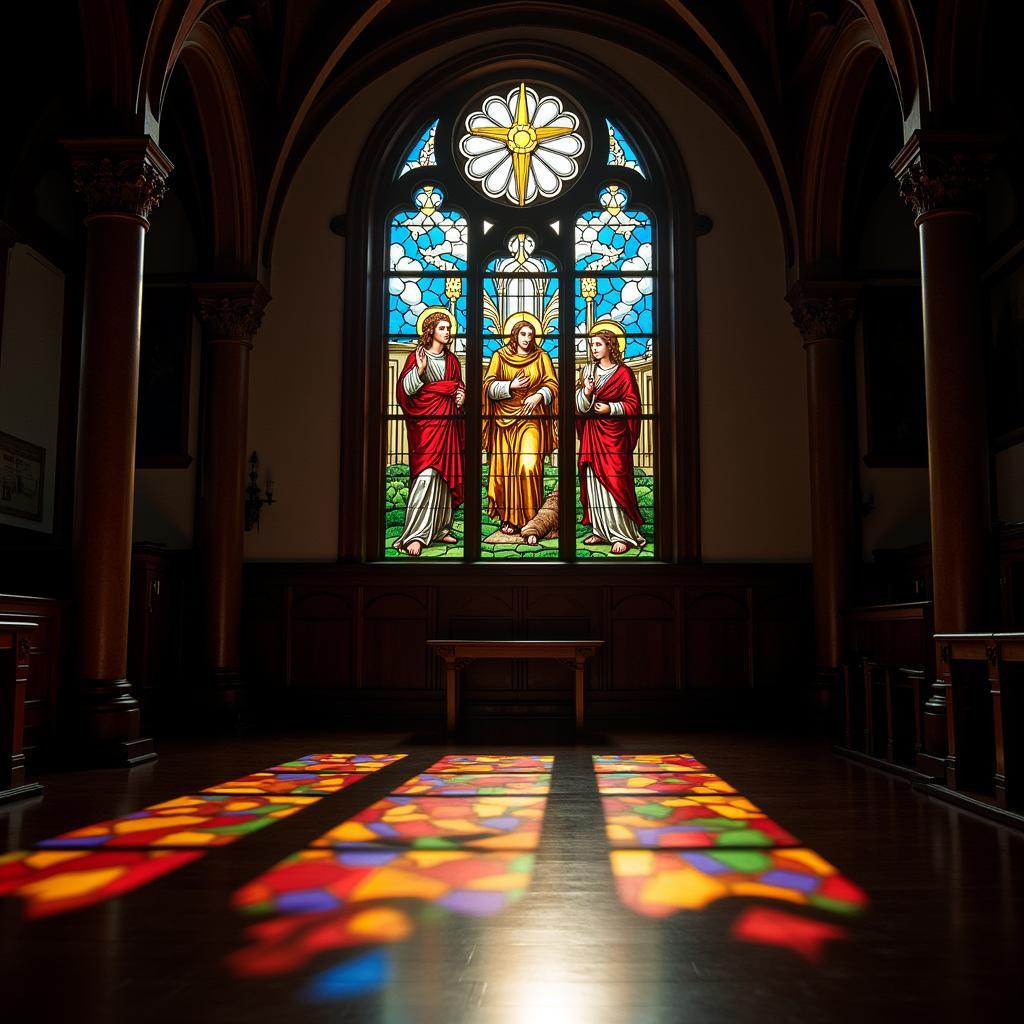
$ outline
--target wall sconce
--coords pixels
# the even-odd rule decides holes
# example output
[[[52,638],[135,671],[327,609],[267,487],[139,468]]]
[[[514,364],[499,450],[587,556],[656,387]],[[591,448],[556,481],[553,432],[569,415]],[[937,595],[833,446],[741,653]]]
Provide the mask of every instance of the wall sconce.
[[[268,471],[265,478],[264,491],[261,492],[258,482],[259,466],[258,454],[254,450],[249,457],[249,483],[246,489],[244,506],[245,516],[245,531],[250,531],[256,526],[258,532],[261,507],[268,507],[275,503],[272,492],[273,488],[273,482]]]

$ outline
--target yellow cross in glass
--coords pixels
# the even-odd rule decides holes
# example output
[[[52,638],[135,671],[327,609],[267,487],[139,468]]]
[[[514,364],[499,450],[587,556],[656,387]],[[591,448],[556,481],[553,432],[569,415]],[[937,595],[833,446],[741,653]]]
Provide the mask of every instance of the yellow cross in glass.
[[[572,126],[558,127],[553,126],[537,127],[531,124],[528,111],[525,81],[521,81],[514,123],[507,128],[499,126],[470,127],[470,134],[504,142],[511,152],[517,188],[519,207],[526,206],[526,189],[532,153],[540,142],[572,134]]]

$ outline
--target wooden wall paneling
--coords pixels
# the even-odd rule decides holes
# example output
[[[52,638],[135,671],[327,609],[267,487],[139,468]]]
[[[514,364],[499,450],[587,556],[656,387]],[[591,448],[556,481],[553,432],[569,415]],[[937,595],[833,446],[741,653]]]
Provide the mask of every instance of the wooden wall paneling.
[[[800,608],[800,594],[794,588],[769,586],[756,587],[752,590],[751,601],[753,660],[753,683],[758,688],[778,687],[791,690],[813,669],[811,622],[793,611]]]
[[[245,610],[243,617],[243,667],[247,679],[263,692],[282,686],[290,685],[290,659],[287,654],[290,647],[288,640],[291,635],[290,600],[291,587],[284,582],[249,582],[244,594]]]
[[[684,597],[684,625],[686,636],[685,686],[687,690],[705,690],[746,688],[752,686],[752,667],[750,661],[750,612],[746,588],[728,588],[687,587]]]
[[[611,690],[615,695],[622,694],[637,697],[644,693],[669,691],[675,689],[679,673],[675,599],[672,587],[656,589],[612,589],[608,638],[611,643]]]
[[[317,588],[303,591],[293,596],[291,611],[291,634],[289,675],[293,686],[299,688],[340,689],[355,686],[354,645],[355,628],[352,595],[349,589],[327,589]]]
[[[426,640],[431,638],[427,589],[423,587],[401,590],[367,587],[363,607],[363,631],[365,639],[364,667],[365,687],[378,689],[423,691],[429,688],[429,674],[428,659],[433,660],[426,647]]]
[[[606,639],[601,635],[601,605],[604,588],[590,587],[559,587],[529,588],[522,588],[522,619],[521,639],[532,640]],[[534,693],[542,692],[556,698],[565,698],[572,692],[573,674],[563,665],[548,661],[533,660],[521,662],[524,688]],[[593,688],[593,679],[602,671],[597,663],[603,660],[600,654],[588,663],[588,688]]]
[[[487,640],[518,639],[516,616],[516,590],[509,585],[489,585],[457,587],[451,586],[438,588],[436,619],[438,639],[464,639]],[[470,704],[474,692],[512,690],[514,683],[514,666],[510,661],[475,661],[463,668],[462,685],[464,694]]]
[[[0,617],[9,622],[23,622],[30,626],[22,638],[27,646],[25,653],[26,674],[24,720],[24,751],[29,760],[37,760],[47,755],[56,745],[61,712],[59,683],[63,653],[63,603],[55,599],[0,595]]]

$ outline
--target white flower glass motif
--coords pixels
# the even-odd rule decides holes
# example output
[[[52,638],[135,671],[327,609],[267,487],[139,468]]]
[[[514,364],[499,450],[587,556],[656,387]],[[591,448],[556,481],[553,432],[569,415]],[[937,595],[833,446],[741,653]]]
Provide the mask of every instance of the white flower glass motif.
[[[491,95],[466,120],[466,131],[459,143],[460,152],[466,157],[465,174],[491,199],[503,199],[522,208],[540,197],[551,198],[579,173],[578,159],[585,149],[584,137],[578,132],[580,118],[563,108],[562,101],[554,96],[539,97],[536,91],[521,83],[519,87],[509,92],[507,96]]]

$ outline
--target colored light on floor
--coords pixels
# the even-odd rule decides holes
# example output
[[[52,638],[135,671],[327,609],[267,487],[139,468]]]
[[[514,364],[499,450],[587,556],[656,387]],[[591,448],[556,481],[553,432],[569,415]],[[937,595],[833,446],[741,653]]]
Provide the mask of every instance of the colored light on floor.
[[[845,927],[799,917],[783,911],[762,907],[755,907],[747,910],[737,919],[732,928],[733,937],[742,941],[775,946],[791,950],[813,964],[820,963],[824,956],[826,941],[847,938],[848,932]]]
[[[483,796],[542,795],[550,791],[551,774],[482,774],[460,773],[439,774],[422,773],[400,786],[394,791],[396,795]]]
[[[366,777],[366,773],[347,773],[267,770],[205,788],[204,793],[243,793],[289,795],[329,795],[346,789]]]
[[[289,816],[316,802],[317,797],[208,795],[176,798],[115,819],[71,831],[37,844],[39,848],[83,848],[212,847],[228,845],[242,836],[266,827],[275,821]]]
[[[270,771],[334,771],[350,773],[373,773],[408,756],[403,754],[362,754],[340,753],[315,753],[301,756],[268,769]]]
[[[604,796],[602,800],[609,846],[620,848],[764,847],[799,845],[795,838],[766,816],[753,804],[743,796],[639,796]]]
[[[593,758],[594,768],[597,773],[612,772],[638,772],[642,773],[661,772],[706,771],[706,766],[690,754],[648,755],[607,754],[594,754]]]
[[[365,845],[382,846],[406,845],[415,848],[452,848],[535,849],[538,843],[546,802],[546,797],[413,797],[391,796],[377,802],[334,828],[313,843],[313,847]]]
[[[603,794],[692,794],[697,795],[732,794],[736,792],[734,788],[718,776],[711,773],[693,771],[680,773],[654,773],[650,772],[636,773],[606,773],[597,775],[598,790]]]
[[[714,851],[612,850],[610,856],[620,898],[625,905],[645,916],[664,917],[681,910],[700,910],[719,899],[744,896],[781,900],[847,915],[859,912],[866,904],[866,895],[813,851],[803,848],[786,849]]]
[[[427,773],[465,772],[470,773],[538,773],[551,771],[554,759],[552,755],[447,755],[427,769]]]
[[[30,919],[36,919],[86,907],[123,895],[203,856],[202,852],[156,851],[48,851],[17,851],[0,857],[0,896],[17,896],[25,902],[24,915]]]

